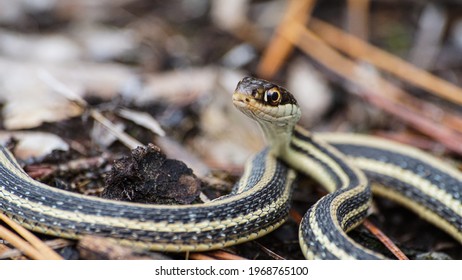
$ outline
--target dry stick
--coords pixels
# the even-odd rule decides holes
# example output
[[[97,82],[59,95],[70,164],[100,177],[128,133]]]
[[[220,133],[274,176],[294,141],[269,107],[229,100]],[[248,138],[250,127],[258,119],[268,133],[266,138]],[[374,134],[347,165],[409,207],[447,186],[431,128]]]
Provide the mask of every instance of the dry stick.
[[[285,260],[285,258],[279,255],[263,245],[257,242],[255,242],[256,245],[260,247],[261,251],[262,249],[263,251],[274,259],[277,260]]]
[[[409,260],[407,256],[388,238],[385,234],[372,223],[367,219],[365,219],[362,224],[366,228],[377,237],[384,246],[400,260]]]
[[[32,259],[41,260],[47,259],[38,250],[28,243],[21,238],[13,232],[9,230],[3,226],[0,225],[0,237],[11,244],[16,248],[22,252],[28,257]]]
[[[303,50],[307,54],[320,63],[347,81],[356,86],[359,87],[361,95],[385,111],[393,115],[397,116],[404,121],[423,133],[437,140],[451,150],[462,155],[462,135],[442,126],[438,123],[420,116],[421,112],[412,109],[396,102],[402,96],[407,95],[407,93],[379,76],[366,75],[361,69],[360,65],[342,55],[330,47],[313,33],[306,29],[303,25],[293,22],[290,30],[294,31],[284,34],[286,38]],[[419,102],[416,98],[414,102]],[[376,102],[380,100],[383,102]]]
[[[366,42],[346,33],[339,29],[325,22],[312,18],[310,25],[320,38],[341,51],[346,53],[351,56],[368,62],[386,71],[388,71],[402,79],[417,86],[422,86],[429,85],[431,88],[423,87],[423,89],[445,98],[441,91],[447,91],[447,94],[458,94],[454,97],[462,99],[462,95],[457,93],[458,90],[462,94],[462,89],[425,71],[420,69],[405,61],[391,54],[370,45]],[[462,117],[454,112],[447,112],[428,102],[416,102],[412,96],[408,95],[402,95],[394,97],[407,107],[412,108],[422,114],[430,115],[433,112],[438,112],[436,116],[439,122],[444,124],[454,130],[462,133]],[[419,75],[402,74],[407,73],[408,69],[415,69],[412,71],[422,73]],[[431,77],[430,79],[431,83],[427,81],[427,77]],[[429,116],[428,117],[434,119],[435,117]],[[342,41],[341,45],[338,41]],[[449,88],[450,91],[445,90]]]
[[[346,33],[335,27],[327,23],[317,19],[311,19],[309,26],[321,38],[329,44],[351,56],[371,63],[379,68],[391,73],[408,82],[414,85],[422,88],[436,95],[458,104],[462,105],[462,89],[453,84],[415,66],[407,62],[402,59],[373,46],[362,40],[356,37]]]
[[[408,131],[393,132],[389,131],[375,131],[374,135],[387,139],[402,143],[419,148],[425,150],[435,151],[442,150],[438,152],[442,154],[445,150],[442,145],[433,140],[416,134]]]
[[[410,95],[408,96],[403,96],[395,102],[400,103],[413,110],[418,112],[427,118],[434,120],[455,131],[462,133],[462,116],[460,113],[448,108],[443,109],[437,105],[427,101],[424,101]]]
[[[216,260],[218,259],[209,256],[203,253],[190,253],[187,259],[192,260]]]
[[[113,122],[112,122],[101,114],[98,110],[90,109],[90,115],[97,121],[105,127],[110,132],[120,141],[126,146],[131,149],[134,149],[140,146],[144,146],[142,143],[137,140],[126,133],[117,129]]]
[[[49,72],[45,70],[41,70],[38,74],[40,79],[48,85],[52,89],[57,93],[63,96],[75,104],[79,106],[84,110],[88,108],[88,105],[86,101],[73,91],[66,85],[57,79]],[[90,114],[96,121],[100,123],[105,127],[120,141],[125,145],[131,149],[133,149],[139,146],[143,146],[141,143],[123,131],[119,131],[113,123],[105,117],[98,111],[93,109],[89,109]]]
[[[301,222],[302,221],[303,217],[299,212],[292,208],[291,208],[289,212],[289,215],[299,226]]]
[[[4,221],[4,222],[19,234],[26,240],[35,248],[38,250],[45,259],[54,260],[60,260],[63,258],[42,241],[34,235],[29,231],[14,221],[12,220],[2,213],[0,213],[0,220]]]
[[[370,3],[370,0],[348,0],[347,9],[347,29],[350,33],[354,34],[360,38],[367,39],[369,30],[368,27],[368,19]]]
[[[330,43],[344,51],[351,50],[347,53],[361,58],[371,53],[370,60],[373,64],[377,59],[380,63],[378,65],[379,67],[381,62],[388,66],[387,69],[395,70],[403,67],[403,64],[415,69],[423,73],[424,78],[429,75],[442,83],[449,84],[449,87],[456,88],[451,84],[415,67],[408,63],[400,59],[377,48],[371,46],[357,38],[342,32],[338,29],[318,20],[312,19],[312,25],[315,26],[323,38],[329,39]],[[441,111],[439,115],[439,121],[457,131],[462,132],[462,118],[446,112]],[[419,113],[433,110],[425,110],[429,106],[434,106],[432,104],[423,102],[416,102],[415,98],[401,95],[390,96],[392,98],[399,99],[401,103],[405,103],[407,107],[413,107]],[[410,77],[413,79],[418,79],[419,75],[415,76],[409,75],[405,75],[401,77],[404,78]],[[295,31],[288,28],[288,33],[292,33],[293,38],[297,38]],[[433,85],[432,83],[428,83],[423,79],[424,85],[427,84]],[[415,108],[419,104],[424,108]],[[396,61],[400,62],[399,64],[393,63]],[[437,90],[437,87],[432,87]]]
[[[247,260],[247,259],[232,253],[227,252],[223,250],[217,250],[215,251],[209,252],[208,254],[216,258],[216,259],[227,260]]]
[[[454,152],[462,155],[462,136],[436,122],[433,122],[418,115],[419,112],[411,111],[406,107],[400,104],[397,104],[380,95],[372,94],[365,92],[363,95],[368,102],[379,108],[380,108],[389,113],[400,118],[422,133],[435,139],[449,149]]]
[[[227,252],[223,250],[217,250],[213,251],[210,251],[206,253],[190,253],[188,257],[185,259],[200,260],[247,260],[247,259],[237,255]]]
[[[59,238],[61,239],[57,239],[46,241],[45,242],[48,246],[54,249],[58,249],[72,245],[76,242],[72,241]],[[0,253],[0,261],[1,259],[16,258],[22,256],[23,256],[23,254],[20,250],[16,249],[10,249]]]
[[[283,18],[280,24],[277,28],[268,46],[265,50],[260,61],[257,72],[261,77],[269,79],[278,71],[287,57],[293,49],[293,44],[280,34],[287,33],[290,26],[290,21],[294,20],[301,23],[305,23],[309,17],[316,0],[291,0],[289,3]]]

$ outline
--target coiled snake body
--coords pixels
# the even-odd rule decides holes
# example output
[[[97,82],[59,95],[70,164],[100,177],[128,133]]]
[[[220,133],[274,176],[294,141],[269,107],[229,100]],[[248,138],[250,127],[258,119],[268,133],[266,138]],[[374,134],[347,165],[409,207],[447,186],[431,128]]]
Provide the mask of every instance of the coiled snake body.
[[[106,200],[62,191],[32,180],[20,167],[12,155],[4,148],[0,148],[0,211],[32,230],[46,234],[76,239],[89,234],[105,236],[127,245],[162,251],[202,251],[215,249],[240,243],[257,238],[275,229],[285,221],[289,210],[291,197],[291,186],[297,171],[312,176],[330,192],[311,207],[302,219],[299,236],[301,248],[305,256],[310,259],[375,259],[384,257],[356,243],[345,233],[362,222],[368,211],[372,196],[366,175],[374,183],[373,192],[399,202],[442,229],[462,243],[462,176],[459,171],[431,156],[414,148],[368,136],[333,134],[312,134],[296,125],[300,115],[300,110],[294,97],[284,88],[263,80],[247,77],[239,83],[233,96],[233,102],[238,109],[259,123],[268,141],[268,147],[253,157],[246,166],[244,174],[230,195],[201,205],[148,205]]]

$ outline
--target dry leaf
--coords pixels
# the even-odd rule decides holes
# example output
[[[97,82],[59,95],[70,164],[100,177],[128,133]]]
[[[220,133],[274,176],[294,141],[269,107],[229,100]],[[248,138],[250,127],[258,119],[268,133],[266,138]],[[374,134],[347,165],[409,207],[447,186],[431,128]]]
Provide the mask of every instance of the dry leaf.
[[[122,109],[118,111],[119,115],[124,118],[133,121],[133,122],[150,130],[154,133],[160,136],[165,136],[165,132],[161,127],[160,125],[150,114],[126,109]]]
[[[45,121],[53,122],[79,115],[83,110],[53,90],[55,89],[40,77],[40,73],[47,72],[70,90],[83,97],[87,91],[104,99],[111,99],[119,93],[129,97],[134,95],[131,91],[138,91],[139,87],[138,80],[130,68],[114,64],[73,63],[65,64],[52,64],[16,61],[0,58],[0,100],[5,103],[2,112],[4,119],[4,127],[10,130],[36,127]]]
[[[49,154],[54,150],[68,150],[69,148],[68,144],[63,140],[59,137],[53,134],[42,132],[10,132],[2,131],[0,134],[0,143],[4,145],[13,138],[14,139],[19,140],[15,148],[15,155],[18,159],[25,160],[32,158],[39,158],[45,156]]]

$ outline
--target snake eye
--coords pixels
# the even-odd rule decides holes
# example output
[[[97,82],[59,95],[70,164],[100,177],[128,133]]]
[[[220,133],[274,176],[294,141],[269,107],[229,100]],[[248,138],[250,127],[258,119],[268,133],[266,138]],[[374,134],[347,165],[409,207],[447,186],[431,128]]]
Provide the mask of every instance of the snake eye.
[[[269,104],[274,106],[279,105],[279,104],[281,100],[282,96],[279,90],[275,88],[273,88],[266,91],[264,98],[265,102],[269,103]]]

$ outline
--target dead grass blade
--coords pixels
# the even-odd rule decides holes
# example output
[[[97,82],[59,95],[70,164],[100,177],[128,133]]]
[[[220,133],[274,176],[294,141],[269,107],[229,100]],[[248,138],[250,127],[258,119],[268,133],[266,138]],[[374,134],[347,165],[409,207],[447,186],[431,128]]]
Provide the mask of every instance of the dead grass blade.
[[[33,248],[37,250],[43,259],[54,260],[60,260],[63,258],[42,241],[29,231],[14,221],[12,220],[2,213],[0,213],[0,219],[4,222],[31,244]],[[18,239],[23,240],[15,235],[18,238],[14,238],[14,242],[17,242],[17,244],[22,244],[19,246],[23,246],[25,242],[18,242]],[[18,247],[22,252],[21,248],[26,248],[24,247]],[[17,246],[10,241],[9,242]],[[11,235],[6,234],[10,237]],[[10,231],[6,229],[6,227],[5,230]]]
[[[366,61],[381,69],[393,74],[401,79],[421,88],[440,97],[460,105],[462,105],[462,89],[455,85],[415,66],[407,62],[402,59],[374,46],[327,23],[317,19],[311,19],[309,26],[320,38],[335,48],[355,58]]]
[[[90,115],[107,129],[120,141],[126,146],[130,149],[134,149],[140,146],[144,146],[142,143],[137,140],[126,133],[117,129],[116,125],[104,116],[99,111],[92,109],[90,111]]]
[[[196,260],[247,260],[247,259],[232,253],[222,250],[217,250],[215,251],[211,251],[204,253],[190,253],[187,257],[187,259]]]
[[[368,21],[369,16],[370,0],[348,0],[347,5],[347,30],[351,33],[364,40],[368,39],[368,35],[369,29],[368,30],[369,23],[368,25],[369,19]]]
[[[209,255],[210,255],[217,259],[224,260],[247,260],[247,259],[232,253],[222,250],[218,250],[210,252],[209,251]]]
[[[60,81],[50,73],[44,70],[39,73],[41,78],[49,87],[69,100],[79,106],[84,110],[86,109],[89,110],[90,114],[96,121],[100,123],[120,141],[126,146],[131,149],[134,149],[139,146],[144,146],[144,145],[123,131],[119,131],[113,123],[105,117],[98,111],[93,109],[89,109],[87,102],[67,86]]]
[[[406,107],[401,104],[397,104],[379,95],[371,94],[366,93],[364,96],[368,102],[381,109],[399,118],[415,129],[428,136],[436,140],[450,150],[458,154],[462,155],[462,135],[442,125],[438,122],[432,121],[426,118],[424,118],[417,112]]]
[[[53,249],[58,249],[69,246],[73,245],[75,242],[70,240],[64,239],[53,239],[55,240],[51,240],[45,241],[46,245]],[[10,248],[0,253],[0,260],[3,259],[8,259],[17,258],[23,256],[23,254],[20,250],[12,248]]]
[[[218,260],[215,258],[210,256],[203,253],[191,253],[185,258],[188,260]]]
[[[303,218],[303,217],[299,212],[292,208],[289,212],[289,215],[299,226],[301,222]]]
[[[262,250],[267,254],[273,258],[273,259],[278,260],[285,260],[285,258],[279,255],[271,250],[265,246],[257,242],[255,242],[260,248]]]
[[[392,242],[390,238],[389,238],[379,229],[372,223],[367,219],[366,218],[363,222],[364,227],[370,231],[373,235],[377,237],[384,246],[400,260],[409,260],[407,256]]]
[[[291,27],[290,22],[294,21],[302,23],[306,22],[316,1],[314,0],[292,0],[288,3],[287,9],[281,22],[264,52],[260,61],[257,72],[262,78],[270,79],[280,68],[285,60],[291,52],[293,48],[293,44],[280,34],[282,34],[289,32]]]
[[[29,258],[37,260],[42,260],[46,258],[36,249],[13,232],[9,230],[3,226],[0,226],[0,237],[11,244]]]
[[[407,93],[378,75],[373,75],[369,72],[364,71],[361,65],[342,55],[333,49],[324,42],[316,35],[299,23],[293,22],[291,32],[284,34],[291,42],[301,48],[304,52],[331,71],[356,87],[359,94],[371,103],[389,113],[398,117],[416,129],[432,138],[437,140],[451,150],[462,155],[462,135],[448,128],[441,125],[440,121],[434,121],[422,116],[422,112],[410,107],[408,103],[420,104],[422,102],[415,98],[411,98]],[[404,97],[407,101],[406,105],[400,102]]]

